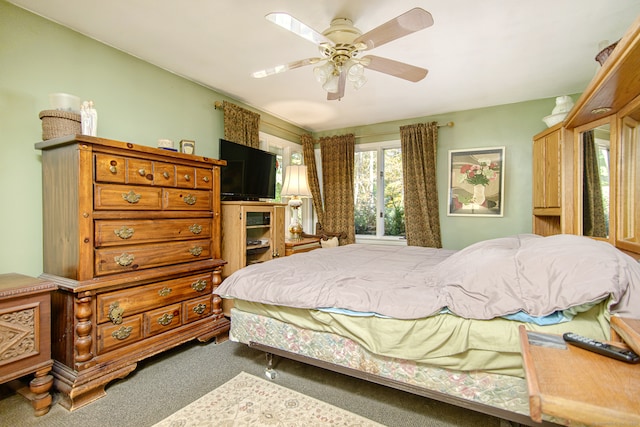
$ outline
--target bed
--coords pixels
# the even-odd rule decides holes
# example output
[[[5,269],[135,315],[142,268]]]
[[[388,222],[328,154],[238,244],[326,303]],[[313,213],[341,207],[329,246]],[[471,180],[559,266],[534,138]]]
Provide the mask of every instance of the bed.
[[[519,235],[479,242],[459,251],[414,247],[353,244],[299,254],[244,268],[229,276],[215,291],[223,297],[235,299],[231,314],[231,339],[265,351],[489,414],[521,424],[536,425],[529,417],[528,398],[521,358],[518,327],[524,324],[527,330],[559,334],[570,331],[600,340],[610,340],[609,320],[612,315],[640,318],[640,264],[607,243],[572,235],[539,236],[535,235]],[[562,424],[564,420],[548,419],[544,422]]]

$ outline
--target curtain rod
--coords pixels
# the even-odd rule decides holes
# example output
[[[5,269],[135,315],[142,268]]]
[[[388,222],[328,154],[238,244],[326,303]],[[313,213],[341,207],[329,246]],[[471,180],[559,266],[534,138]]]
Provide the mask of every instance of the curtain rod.
[[[274,127],[283,131],[289,133],[298,137],[301,137],[301,135],[297,133],[285,128],[278,125],[261,119],[261,122],[269,126]],[[394,135],[398,135],[400,131],[395,131],[397,132],[377,133],[365,135],[356,135],[355,138],[364,138],[373,137]],[[223,110],[223,104],[219,101],[214,101],[214,109],[219,110]],[[444,124],[438,124],[437,127],[453,127],[455,123],[451,121]]]
[[[366,138],[373,137],[386,136],[395,135],[395,136],[399,135],[399,131],[394,131],[396,132],[376,133],[364,135],[356,135],[355,138]],[[442,127],[454,127],[454,122],[451,121],[444,124],[437,124],[437,127],[441,128]]]

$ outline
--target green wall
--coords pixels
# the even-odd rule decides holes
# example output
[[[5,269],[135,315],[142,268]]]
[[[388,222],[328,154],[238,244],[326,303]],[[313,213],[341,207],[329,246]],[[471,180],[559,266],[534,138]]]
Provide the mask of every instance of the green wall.
[[[195,140],[197,154],[217,158],[217,139],[223,136],[223,114],[213,109],[214,102],[230,98],[133,57],[0,0],[0,162],[0,273],[16,272],[36,276],[42,273],[42,240],[41,167],[40,154],[33,145],[41,139],[41,124],[38,113],[49,108],[47,94],[57,92],[73,93],[85,100],[94,99],[99,116],[98,136],[154,146],[160,138]],[[428,121],[455,122],[454,128],[441,128],[438,159],[438,169],[443,247],[457,249],[482,239],[531,231],[531,138],[545,127],[540,119],[552,110],[555,100],[551,98],[502,106],[315,134],[314,137],[351,131],[359,135],[396,132],[402,124]],[[446,217],[447,173],[447,149],[506,146],[505,214],[503,218]],[[303,130],[260,111],[264,120],[300,134]],[[274,135],[291,140],[289,131],[278,134],[277,128]]]
[[[71,93],[85,100],[94,99],[98,113],[98,136],[156,147],[158,139],[167,138],[176,142],[182,139],[196,140],[196,154],[218,158],[217,140],[223,136],[223,113],[214,109],[214,102],[231,99],[221,94],[145,62],[0,0],[0,151],[0,274],[14,272],[36,276],[42,273],[42,196],[40,152],[34,149],[34,144],[43,138],[39,112],[50,108],[47,94],[59,92]],[[300,134],[303,130],[260,111],[262,119]],[[289,140],[292,134],[275,131],[275,135]],[[252,108],[232,100],[245,108]]]
[[[317,137],[351,132],[357,135],[385,135],[377,139],[390,140],[399,140],[399,127],[405,124],[436,121],[440,124],[455,122],[453,127],[440,127],[438,137],[437,172],[442,242],[444,248],[459,249],[481,240],[521,233],[532,233],[532,136],[547,128],[540,118],[550,114],[555,104],[555,98],[551,98],[480,109],[463,111],[427,117],[423,117],[356,128],[342,129],[319,133],[313,136]],[[448,150],[505,146],[505,196],[504,216],[500,218],[447,216],[448,190]],[[359,138],[358,143],[374,142],[372,138]],[[577,100],[578,95],[572,95],[573,100]]]

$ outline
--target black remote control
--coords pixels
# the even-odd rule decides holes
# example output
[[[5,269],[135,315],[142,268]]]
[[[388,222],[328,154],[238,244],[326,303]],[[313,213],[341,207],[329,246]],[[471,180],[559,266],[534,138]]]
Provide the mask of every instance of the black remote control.
[[[568,343],[587,350],[628,363],[636,363],[640,362],[640,357],[632,351],[617,347],[589,338],[574,333],[568,332],[562,335],[564,339]]]

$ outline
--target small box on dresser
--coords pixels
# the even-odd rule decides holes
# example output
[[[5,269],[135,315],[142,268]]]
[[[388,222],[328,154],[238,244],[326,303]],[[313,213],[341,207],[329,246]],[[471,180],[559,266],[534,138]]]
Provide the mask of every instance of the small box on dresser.
[[[52,401],[50,391],[54,378],[49,374],[52,367],[50,334],[51,330],[51,292],[57,287],[54,283],[19,274],[11,274],[0,274],[0,383],[5,383],[32,374],[36,374],[29,384],[29,392],[24,395],[31,400],[36,416],[44,415],[49,411]]]
[[[138,361],[193,339],[205,341],[229,331],[229,322],[222,313],[221,298],[212,292],[221,282],[222,267],[220,235],[220,168],[226,162],[218,160],[101,138],[79,135],[53,139],[36,144],[36,148],[42,150],[44,270],[43,277],[59,285],[52,299],[53,318],[52,345],[54,383],[61,396],[60,404],[72,411],[103,396],[105,386],[112,380],[124,377],[134,370]]]

